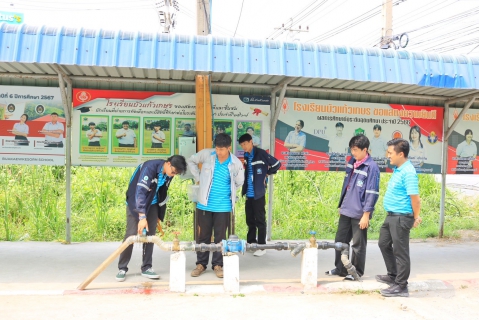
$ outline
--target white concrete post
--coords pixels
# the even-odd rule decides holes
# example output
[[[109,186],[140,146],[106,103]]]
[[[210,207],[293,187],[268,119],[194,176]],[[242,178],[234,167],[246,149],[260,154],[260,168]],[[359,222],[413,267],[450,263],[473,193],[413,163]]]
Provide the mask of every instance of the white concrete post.
[[[182,251],[174,253],[170,255],[170,274],[169,287],[170,291],[175,292],[185,292],[186,288],[185,280],[186,266],[186,262],[185,253]]]
[[[239,293],[239,259],[238,255],[233,255],[229,256],[223,256],[223,268],[224,274],[223,281],[224,291],[227,293]]]
[[[318,269],[318,249],[314,248],[307,248],[302,251],[301,270],[301,283],[307,288],[317,287]]]

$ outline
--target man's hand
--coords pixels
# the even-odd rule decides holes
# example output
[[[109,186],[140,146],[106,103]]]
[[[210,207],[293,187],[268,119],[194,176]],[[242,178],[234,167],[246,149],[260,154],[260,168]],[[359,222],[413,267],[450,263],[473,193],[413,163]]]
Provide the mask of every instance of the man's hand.
[[[419,216],[416,218],[415,219],[414,223],[413,228],[418,227],[421,222],[422,222],[422,218]]]
[[[140,220],[138,224],[138,234],[140,234],[141,235],[144,228],[146,228],[147,232],[149,231],[148,228],[147,220],[146,218],[141,220]]]
[[[369,227],[369,220],[370,214],[369,212],[365,212],[360,220],[359,225],[360,229],[365,229]]]

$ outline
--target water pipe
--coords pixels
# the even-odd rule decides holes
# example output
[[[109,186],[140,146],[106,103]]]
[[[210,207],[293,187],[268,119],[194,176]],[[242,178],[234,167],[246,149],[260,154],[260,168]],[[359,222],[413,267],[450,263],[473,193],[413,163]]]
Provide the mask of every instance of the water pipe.
[[[79,285],[77,289],[83,290],[114,260],[130,245],[134,243],[154,243],[161,249],[165,251],[171,251],[175,252],[182,251],[211,252],[222,252],[223,255],[228,255],[232,253],[244,253],[246,251],[252,251],[268,249],[283,250],[291,250],[291,254],[294,258],[307,247],[315,247],[310,245],[316,242],[318,249],[324,249],[334,248],[335,250],[342,251],[341,259],[347,270],[356,280],[360,279],[354,267],[350,262],[348,258],[349,254],[349,244],[339,243],[317,242],[311,238],[309,243],[302,242],[298,243],[292,242],[279,242],[272,244],[260,244],[254,243],[248,244],[245,240],[241,240],[235,235],[230,235],[229,239],[216,244],[206,244],[204,243],[198,244],[192,241],[190,242],[185,241],[180,242],[177,237],[171,242],[166,242],[157,236],[134,235],[127,238],[99,267],[90,274],[86,280]]]
[[[348,272],[348,274],[352,275],[355,280],[358,281],[362,281],[357,273],[357,272],[354,265],[349,261],[349,245],[345,243],[341,243],[339,242],[335,243],[331,243],[323,241],[324,242],[318,242],[317,244],[317,248],[320,249],[326,250],[327,249],[333,248],[338,251],[341,251],[341,260],[343,264]]]

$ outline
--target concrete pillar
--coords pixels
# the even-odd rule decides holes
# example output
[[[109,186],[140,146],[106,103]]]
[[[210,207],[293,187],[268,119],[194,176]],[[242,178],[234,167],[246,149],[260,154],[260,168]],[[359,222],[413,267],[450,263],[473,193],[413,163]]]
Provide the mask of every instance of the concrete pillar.
[[[301,283],[307,288],[317,287],[318,269],[318,249],[314,248],[307,248],[302,251],[301,270]]]
[[[229,256],[223,256],[223,268],[224,274],[223,281],[224,291],[227,293],[239,293],[239,259],[238,255],[233,255]]]
[[[169,287],[170,291],[175,292],[185,292],[186,287],[185,283],[186,263],[185,253],[182,251],[174,253],[170,255],[170,274]]]

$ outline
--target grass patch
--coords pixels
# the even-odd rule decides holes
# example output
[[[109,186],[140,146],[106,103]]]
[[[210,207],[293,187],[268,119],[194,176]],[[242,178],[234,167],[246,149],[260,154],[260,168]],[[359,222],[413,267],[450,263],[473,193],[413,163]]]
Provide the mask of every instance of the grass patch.
[[[30,240],[48,241],[61,240],[65,237],[65,167],[46,166],[3,165],[0,174],[2,186],[0,193],[0,240],[16,241],[28,234]],[[339,216],[337,207],[344,173],[324,172],[281,171],[275,177],[272,235],[272,239],[308,239],[310,230],[316,230],[318,239],[334,239]],[[91,241],[119,241],[123,238],[125,229],[125,191],[134,168],[88,167],[72,167],[72,198],[71,227],[72,241],[78,242]],[[193,240],[193,219],[194,205],[187,200],[187,187],[192,181],[175,178],[170,187],[170,199],[163,227],[166,241],[174,238],[173,232],[179,232],[179,240]],[[444,236],[457,239],[459,230],[479,230],[479,201],[465,201],[449,191],[446,194],[446,210]],[[438,236],[440,193],[440,186],[431,175],[420,175],[420,190],[422,201],[422,212],[423,224],[411,231],[411,237],[420,239]],[[390,175],[381,174],[380,197],[368,233],[368,239],[377,239],[386,214],[382,206],[383,198]],[[247,228],[245,223],[244,198],[241,198],[236,207],[236,234],[243,240],[246,236]]]

